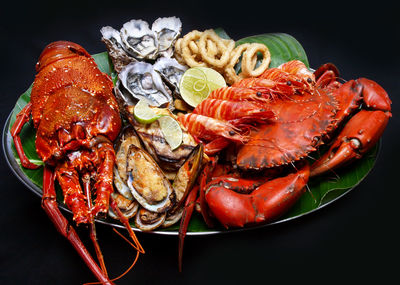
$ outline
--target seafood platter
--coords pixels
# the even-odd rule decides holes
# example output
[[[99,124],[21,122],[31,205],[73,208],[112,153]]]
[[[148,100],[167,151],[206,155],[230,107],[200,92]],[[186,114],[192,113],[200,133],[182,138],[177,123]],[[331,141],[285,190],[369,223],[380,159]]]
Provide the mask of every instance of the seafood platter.
[[[184,238],[188,234],[211,234],[265,226],[290,220],[315,211],[344,195],[362,181],[374,165],[379,147],[379,142],[391,115],[391,102],[387,93],[378,83],[366,78],[344,80],[333,62],[311,69],[305,51],[297,40],[288,34],[280,33],[257,35],[234,41],[223,29],[195,30],[182,34],[182,21],[176,17],[157,18],[153,23],[135,19],[123,24],[119,29],[108,26],[101,27],[99,40],[103,42],[107,51],[92,56],[78,43],[63,41],[50,42],[43,50],[36,65],[37,72],[32,85],[19,99],[7,122],[3,136],[7,160],[16,175],[31,189],[42,198],[42,206],[60,233],[66,237],[101,284],[112,284],[117,278],[109,277],[96,235],[95,221],[126,229],[131,244],[137,253],[135,261],[144,250],[134,231],[179,235],[179,268],[181,268]],[[90,254],[73,228],[77,226],[88,226],[97,257]],[[65,218],[59,208],[72,212],[72,219]]]

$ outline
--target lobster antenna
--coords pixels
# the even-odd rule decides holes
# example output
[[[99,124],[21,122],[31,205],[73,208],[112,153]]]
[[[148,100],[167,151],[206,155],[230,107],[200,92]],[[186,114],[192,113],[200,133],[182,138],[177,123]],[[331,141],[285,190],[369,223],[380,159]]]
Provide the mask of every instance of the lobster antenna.
[[[101,268],[105,275],[106,276],[108,277],[107,269],[106,268],[104,258],[98,242],[97,237],[96,229],[93,216],[91,212],[89,213],[90,217],[90,222],[89,226],[90,230],[90,237],[94,246],[96,254],[97,257]],[[89,211],[91,211],[91,210],[93,206],[91,197],[90,184],[90,174],[86,172],[83,176],[82,179],[84,186],[85,193],[87,200]]]
[[[121,278],[127,274],[133,267],[136,263],[138,259],[140,252],[138,251],[136,251],[136,256],[133,262],[130,266],[128,266],[130,267],[117,277],[112,279],[111,282],[115,281]],[[114,228],[112,229],[122,238],[131,246],[136,249],[135,245],[129,241],[126,237],[117,230]],[[100,282],[91,282],[87,283],[82,284],[84,285],[88,285],[103,284]]]

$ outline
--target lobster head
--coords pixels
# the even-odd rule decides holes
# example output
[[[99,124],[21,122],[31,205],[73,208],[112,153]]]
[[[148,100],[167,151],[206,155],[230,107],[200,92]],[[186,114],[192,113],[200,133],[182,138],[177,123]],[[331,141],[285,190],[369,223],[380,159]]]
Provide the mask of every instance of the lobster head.
[[[38,72],[46,66],[56,61],[78,55],[82,55],[86,57],[91,57],[86,50],[78,44],[72,42],[66,41],[57,41],[49,44],[45,48],[42,52],[36,65],[36,71]]]

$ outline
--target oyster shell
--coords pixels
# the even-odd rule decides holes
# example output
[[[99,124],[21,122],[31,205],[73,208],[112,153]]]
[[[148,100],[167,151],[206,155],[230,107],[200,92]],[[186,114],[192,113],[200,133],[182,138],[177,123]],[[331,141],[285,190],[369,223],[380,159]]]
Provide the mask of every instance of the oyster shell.
[[[125,66],[132,62],[136,61],[136,59],[132,57],[124,50],[122,42],[120,35],[120,32],[109,26],[104,26],[106,27],[102,27],[100,31],[102,35],[102,40],[105,44],[114,66],[114,69],[119,73],[122,69]]]
[[[116,87],[121,92],[124,99],[126,101],[130,104],[135,104],[138,100],[143,99],[147,100],[150,105],[158,107],[169,104],[169,106],[173,107],[173,99],[162,80],[160,75],[156,72],[151,64],[143,62],[133,62],[128,65],[120,72],[118,77],[120,82]],[[123,88],[120,88],[122,84]]]
[[[189,67],[179,64],[174,58],[160,57],[154,65],[154,70],[158,72],[162,78],[173,91],[175,95],[180,96],[179,89],[179,83],[184,73]]]
[[[158,120],[150,124],[140,124],[136,123],[134,127],[142,142],[149,154],[156,160],[159,165],[163,170],[168,172],[172,171],[176,171],[182,166],[186,159],[192,151],[196,146],[197,144],[192,136],[183,128],[183,138],[182,143],[179,147],[174,150],[173,151],[166,141],[162,132]],[[167,110],[170,116],[174,117],[174,115]]]
[[[160,56],[167,57],[172,57],[174,50],[174,45],[181,32],[182,24],[179,18],[175,17],[167,17],[163,18],[157,18],[152,25],[152,30],[156,33],[158,41],[158,52]]]
[[[125,49],[129,54],[138,59],[155,59],[158,55],[158,43],[157,34],[149,28],[148,23],[142,20],[131,20],[123,25],[120,31],[122,42]]]
[[[134,19],[124,24],[120,31],[118,31],[108,26],[101,29],[102,36],[103,41],[106,45],[117,71],[129,62],[136,59],[145,60],[154,60],[159,57],[172,57],[175,43],[181,32],[182,24],[179,18],[175,17],[167,17],[155,19],[151,29],[146,21]]]

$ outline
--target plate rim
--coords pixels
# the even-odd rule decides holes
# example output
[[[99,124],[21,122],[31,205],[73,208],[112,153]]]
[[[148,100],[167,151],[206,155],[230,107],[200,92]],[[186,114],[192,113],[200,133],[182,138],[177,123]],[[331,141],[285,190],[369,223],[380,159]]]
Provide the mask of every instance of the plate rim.
[[[11,146],[13,141],[12,137],[9,131],[11,118],[14,112],[14,107],[6,119],[2,132],[2,145],[4,156],[9,167],[17,178],[30,190],[35,194],[40,197],[42,196],[42,192],[40,188],[31,181],[22,171],[14,156],[13,151]],[[221,230],[213,230],[205,232],[190,232],[188,231],[186,235],[191,236],[201,236],[232,233],[258,229],[284,223],[301,218],[322,209],[341,198],[358,186],[364,179],[361,180],[361,181],[338,196],[326,202],[322,203],[316,208],[310,211],[286,218],[274,221],[246,227]],[[151,234],[174,236],[179,235],[179,231],[167,231],[169,230],[161,231],[143,231],[135,227],[131,227],[133,231]],[[95,222],[114,227],[125,229],[124,225],[100,219],[95,219]],[[365,177],[367,177],[374,167],[380,152],[381,147],[381,143],[379,143],[376,155],[376,158],[370,170],[366,173]],[[63,204],[58,204],[59,208],[71,214],[73,213]]]

